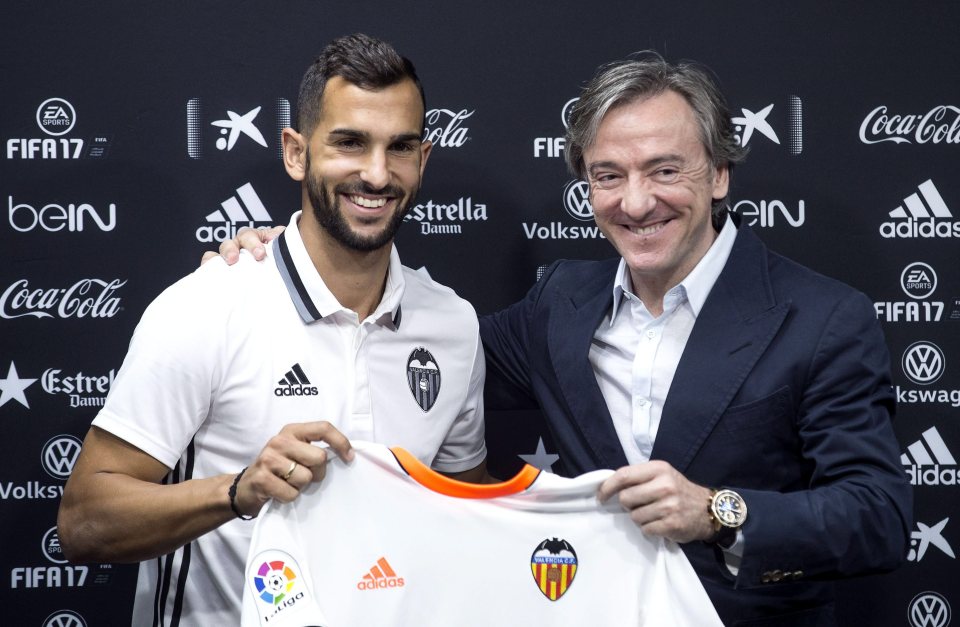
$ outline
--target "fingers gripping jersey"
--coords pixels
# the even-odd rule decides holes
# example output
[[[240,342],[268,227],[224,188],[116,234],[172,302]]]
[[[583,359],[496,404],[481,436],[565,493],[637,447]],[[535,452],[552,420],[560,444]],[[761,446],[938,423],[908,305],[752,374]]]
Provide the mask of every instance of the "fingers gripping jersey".
[[[597,487],[613,471],[598,471],[570,480],[527,467],[507,483],[481,486],[456,482],[431,471],[403,450],[355,442],[357,454],[351,465],[334,458],[322,483],[312,485],[292,504],[269,503],[257,522],[246,567],[242,623],[245,627],[321,625],[327,627],[367,625],[489,627],[493,625],[550,625],[711,627],[722,625],[693,569],[675,543],[644,535],[617,503],[598,504]]]

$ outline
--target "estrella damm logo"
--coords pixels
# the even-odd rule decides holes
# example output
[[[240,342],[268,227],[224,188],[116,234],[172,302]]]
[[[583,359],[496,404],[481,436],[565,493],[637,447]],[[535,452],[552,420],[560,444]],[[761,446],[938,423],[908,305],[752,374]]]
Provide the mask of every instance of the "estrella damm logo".
[[[538,545],[531,557],[531,567],[534,580],[542,594],[551,601],[556,601],[565,594],[572,584],[578,567],[578,561],[576,553],[571,545],[566,540],[555,538],[545,540]]]
[[[262,563],[259,567],[253,581],[257,593],[261,600],[269,604],[276,605],[280,604],[294,586],[297,576],[293,569],[282,561],[276,560]]]

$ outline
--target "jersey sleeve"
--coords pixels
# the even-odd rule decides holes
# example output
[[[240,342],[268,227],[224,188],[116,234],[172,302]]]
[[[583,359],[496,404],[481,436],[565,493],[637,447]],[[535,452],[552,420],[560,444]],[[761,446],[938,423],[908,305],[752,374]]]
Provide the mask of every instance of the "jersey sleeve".
[[[460,413],[449,430],[431,465],[437,471],[451,473],[461,472],[474,468],[486,458],[486,449],[484,437],[484,403],[483,392],[485,376],[485,363],[482,345],[477,334],[469,385]]]
[[[271,500],[260,515],[255,526],[244,573],[241,627],[303,627],[307,625],[327,625],[328,621],[318,604],[309,568],[309,545],[301,535],[302,525],[296,503],[281,504]]]

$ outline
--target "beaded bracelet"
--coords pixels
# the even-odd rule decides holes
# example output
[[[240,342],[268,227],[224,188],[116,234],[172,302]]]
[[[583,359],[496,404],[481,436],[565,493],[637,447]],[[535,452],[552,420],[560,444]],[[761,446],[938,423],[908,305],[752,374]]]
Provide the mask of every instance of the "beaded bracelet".
[[[247,469],[246,467],[238,473],[229,489],[228,494],[231,508],[238,518],[242,520],[252,520],[255,516],[247,516],[240,512],[236,504],[236,495],[239,482],[241,478]]]

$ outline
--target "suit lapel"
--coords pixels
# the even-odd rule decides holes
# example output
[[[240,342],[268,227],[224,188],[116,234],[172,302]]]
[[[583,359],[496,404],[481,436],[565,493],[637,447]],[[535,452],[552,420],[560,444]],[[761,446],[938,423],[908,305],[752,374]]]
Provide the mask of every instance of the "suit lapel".
[[[595,279],[586,281],[577,286],[577,292],[559,295],[556,302],[551,305],[552,311],[548,331],[548,344],[552,366],[572,417],[590,448],[597,468],[617,468],[627,463],[606,404],[589,360],[589,351],[594,333],[604,316],[612,306],[612,287],[618,260],[599,264]]]
[[[776,303],[770,285],[765,247],[746,226],[740,228],[728,261],[701,310],[680,361],[663,410],[661,421],[651,458],[666,460],[678,470],[684,472],[749,374],[779,329],[789,308],[790,302]]]

